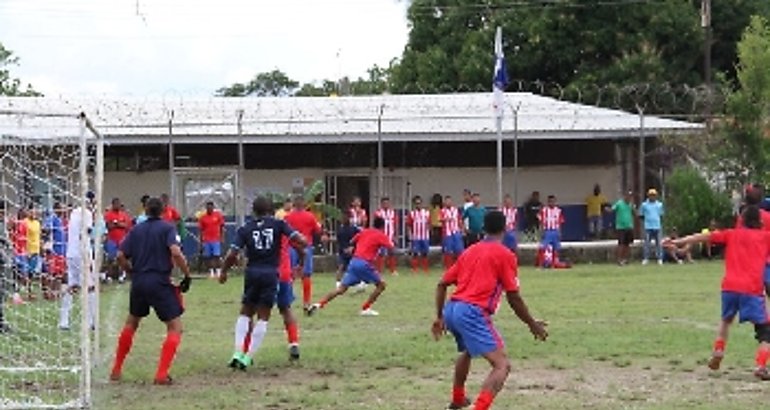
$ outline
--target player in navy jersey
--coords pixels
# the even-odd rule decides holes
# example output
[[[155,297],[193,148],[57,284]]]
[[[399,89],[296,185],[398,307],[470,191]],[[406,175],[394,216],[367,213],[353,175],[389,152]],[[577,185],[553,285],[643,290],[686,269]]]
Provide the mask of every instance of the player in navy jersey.
[[[131,275],[131,285],[129,307],[129,314],[119,338],[114,365],[111,374],[111,380],[116,381],[121,377],[123,363],[132,346],[134,335],[142,318],[149,315],[151,306],[158,318],[167,325],[167,335],[162,347],[159,364],[155,378],[155,384],[167,385],[172,383],[168,373],[181,340],[182,328],[181,316],[184,310],[180,292],[187,292],[190,284],[190,271],[181,249],[175,227],[160,218],[165,206],[158,198],[150,198],[146,204],[147,221],[131,230],[121,243],[117,258],[121,268]],[[173,286],[170,276],[175,263],[183,271],[184,279],[179,286]]]
[[[226,283],[228,270],[237,263],[239,253],[241,249],[245,250],[248,259],[244,277],[244,289],[240,313],[235,325],[235,352],[230,362],[230,367],[243,370],[252,363],[254,354],[264,340],[271,311],[276,299],[279,280],[279,269],[281,261],[281,252],[282,240],[286,237],[290,239],[290,243],[297,251],[300,258],[298,266],[300,269],[304,262],[304,251],[308,243],[301,233],[294,230],[284,221],[275,219],[272,215],[272,204],[266,197],[257,197],[253,203],[254,218],[238,229],[235,240],[225,260],[219,283]],[[244,345],[249,333],[249,328],[256,313],[258,319],[251,328],[249,345],[244,354]]]
[[[342,276],[347,270],[353,254],[352,239],[361,229],[357,226],[351,223],[350,215],[343,214],[341,218],[341,223],[337,229],[336,236],[338,247],[338,270],[336,276],[336,287],[339,288],[341,283]]]

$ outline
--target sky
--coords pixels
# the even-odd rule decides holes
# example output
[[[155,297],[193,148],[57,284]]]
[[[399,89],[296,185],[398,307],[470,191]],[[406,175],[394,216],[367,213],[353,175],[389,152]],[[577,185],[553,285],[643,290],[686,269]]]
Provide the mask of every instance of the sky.
[[[394,58],[400,56],[407,41],[406,1],[402,0],[0,0],[0,42],[20,59],[19,66],[11,68],[12,75],[47,95],[111,95],[156,96],[172,93],[188,96],[210,96],[217,88],[237,82],[246,82],[259,72],[279,69],[301,83],[348,76],[355,78],[365,75],[366,69],[375,64],[386,66]]]

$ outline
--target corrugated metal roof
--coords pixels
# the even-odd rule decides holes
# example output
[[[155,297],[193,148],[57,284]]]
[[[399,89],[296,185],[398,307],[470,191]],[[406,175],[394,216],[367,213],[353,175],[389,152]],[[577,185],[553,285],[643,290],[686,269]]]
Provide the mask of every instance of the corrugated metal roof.
[[[70,137],[79,135],[77,115],[83,111],[109,143],[118,144],[164,143],[168,141],[170,120],[175,143],[233,143],[238,141],[238,116],[242,112],[241,129],[245,143],[336,143],[373,141],[377,139],[380,112],[382,137],[386,141],[492,140],[496,138],[491,93],[464,93],[431,95],[391,95],[360,97],[268,97],[181,99],[109,98],[80,98],[50,97],[30,98],[0,97],[0,134],[24,137]],[[639,114],[562,101],[530,93],[506,93],[506,115],[503,122],[503,131],[509,139],[514,131],[514,106],[518,109],[518,135],[520,139],[558,139],[637,138],[641,135]],[[644,116],[645,136],[694,132],[702,128],[700,124],[649,116]]]

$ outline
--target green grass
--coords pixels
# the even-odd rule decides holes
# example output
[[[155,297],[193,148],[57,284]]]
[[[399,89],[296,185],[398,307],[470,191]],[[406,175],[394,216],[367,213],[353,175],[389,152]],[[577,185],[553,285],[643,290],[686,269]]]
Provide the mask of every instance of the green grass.
[[[124,381],[112,384],[105,382],[116,332],[120,328],[127,302],[125,289],[106,291],[102,300],[105,360],[95,375],[95,403],[99,409],[129,408],[134,409],[441,409],[448,402],[455,351],[451,336],[435,343],[429,335],[438,270],[430,276],[387,277],[390,286],[375,307],[382,314],[378,317],[357,316],[364,295],[344,295],[312,318],[300,317],[302,358],[299,364],[288,363],[284,332],[280,316],[274,316],[254,366],[245,373],[231,371],[225,366],[232,352],[232,335],[242,283],[239,277],[222,286],[207,280],[196,280],[186,298],[185,335],[172,372],[179,385],[158,388],[151,385],[164,328],[153,316],[143,323],[124,369]],[[722,371],[712,372],[705,368],[719,314],[719,285],[722,263],[701,263],[687,266],[636,266],[586,265],[559,271],[537,271],[526,266],[521,273],[522,293],[534,314],[549,321],[550,339],[545,343],[535,342],[527,330],[504,305],[495,320],[505,340],[514,368],[505,387],[498,397],[495,408],[638,408],[651,409],[710,408],[717,409],[744,408],[765,399],[765,387],[751,376],[755,344],[751,326],[737,326],[732,333]],[[489,366],[481,360],[474,362],[468,385],[469,394],[475,396]],[[316,275],[315,287],[317,296],[333,287],[332,275]]]

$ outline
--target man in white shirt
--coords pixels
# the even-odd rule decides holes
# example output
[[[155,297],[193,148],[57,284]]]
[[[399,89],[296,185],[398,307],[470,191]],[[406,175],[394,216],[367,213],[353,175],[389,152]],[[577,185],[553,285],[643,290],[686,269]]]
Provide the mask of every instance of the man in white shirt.
[[[73,300],[73,295],[78,293],[82,286],[82,281],[86,280],[88,295],[88,318],[91,329],[95,327],[94,314],[96,302],[95,285],[95,278],[90,266],[84,267],[84,255],[92,255],[93,246],[90,239],[94,227],[93,210],[94,193],[88,192],[86,199],[86,208],[85,213],[81,206],[77,206],[71,211],[68,222],[66,258],[67,264],[67,285],[63,291],[60,315],[59,328],[63,330],[70,330],[70,316]],[[83,225],[87,232],[85,238],[81,238]],[[84,245],[80,239],[87,239]],[[86,274],[91,275],[86,278]]]

